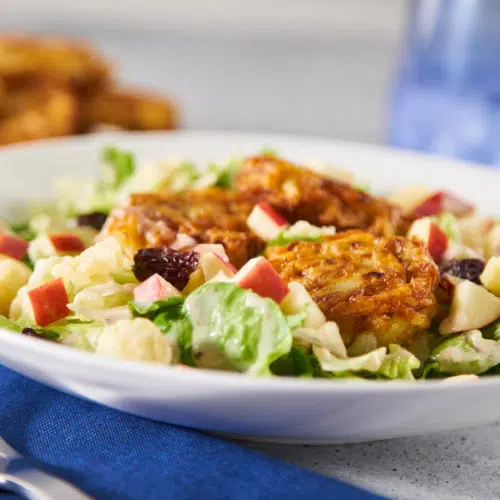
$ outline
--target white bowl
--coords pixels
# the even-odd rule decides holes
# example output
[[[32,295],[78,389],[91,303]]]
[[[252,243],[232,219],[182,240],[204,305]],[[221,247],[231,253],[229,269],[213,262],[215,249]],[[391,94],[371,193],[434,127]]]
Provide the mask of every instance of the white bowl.
[[[201,429],[267,441],[317,443],[354,442],[405,436],[482,424],[500,419],[500,377],[485,378],[479,381],[444,384],[439,381],[416,382],[345,382],[332,380],[260,379],[237,374],[183,369],[105,359],[59,345],[2,330],[0,334],[0,362],[25,375],[55,388],[123,411],[158,420]],[[112,144],[135,151],[140,161],[156,160],[172,156],[188,157],[200,161],[224,158],[230,154],[252,154],[266,146],[272,146],[285,156],[298,162],[316,158],[350,169],[379,192],[410,184],[424,184],[431,187],[448,189],[477,203],[484,212],[494,213],[497,206],[500,172],[442,159],[370,146],[311,138],[212,132],[181,132],[177,133],[113,134],[42,142],[38,144],[10,147],[0,150],[0,198],[4,207],[14,202],[49,194],[54,179],[63,176],[93,176],[99,168],[99,154],[102,146]]]

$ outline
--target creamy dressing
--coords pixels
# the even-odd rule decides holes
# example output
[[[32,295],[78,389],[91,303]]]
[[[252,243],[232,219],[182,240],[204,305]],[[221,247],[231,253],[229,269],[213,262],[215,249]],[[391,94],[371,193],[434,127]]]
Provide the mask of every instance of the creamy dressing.
[[[199,293],[192,293],[186,300],[184,306],[192,325],[192,348],[195,359],[195,364],[204,363],[205,354],[210,354],[211,364],[215,363],[219,365],[231,362],[243,368],[246,366],[249,373],[257,373],[266,369],[269,363],[269,356],[279,349],[281,328],[286,328],[285,333],[290,334],[289,342],[284,342],[285,352],[289,350],[291,342],[291,336],[284,317],[277,307],[269,299],[265,299],[248,290],[238,289],[236,285],[224,283],[213,283]],[[255,359],[245,359],[249,356],[244,351],[252,348],[255,341]],[[234,335],[227,331],[228,322],[235,324],[241,330],[235,331]],[[278,324],[281,317],[283,324]]]
[[[494,340],[482,338],[482,333],[478,330],[474,330],[464,334],[457,339],[457,343],[451,343],[447,346],[435,356],[438,368],[441,372],[461,373],[459,372],[476,373],[481,373],[495,366],[500,363],[500,343]]]

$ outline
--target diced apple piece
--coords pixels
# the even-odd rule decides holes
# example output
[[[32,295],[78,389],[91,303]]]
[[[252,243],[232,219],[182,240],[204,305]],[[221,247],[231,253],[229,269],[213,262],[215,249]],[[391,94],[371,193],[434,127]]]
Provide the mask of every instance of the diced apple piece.
[[[217,255],[225,262],[229,262],[229,258],[226,253],[224,246],[221,244],[199,244],[192,248],[193,250],[201,255],[212,253]]]
[[[487,236],[493,226],[492,218],[480,216],[469,216],[458,220],[458,226],[462,241],[464,245],[482,253],[485,249],[487,245]]]
[[[212,280],[215,276],[221,272],[229,278],[234,276],[237,272],[235,268],[228,261],[226,262],[219,254],[213,253],[203,253],[200,257],[199,265],[203,271],[206,281]]]
[[[205,277],[203,271],[200,266],[194,271],[190,274],[189,280],[187,284],[182,291],[182,295],[187,295],[205,283]]]
[[[269,241],[273,239],[282,231],[288,227],[288,222],[266,202],[261,202],[255,205],[247,220],[247,224],[250,229],[261,238],[266,241]]]
[[[496,296],[500,296],[500,257],[493,257],[489,259],[480,277],[481,283],[491,292]]]
[[[455,288],[449,316],[444,319],[440,325],[439,330],[440,334],[445,335],[481,328],[496,320],[500,315],[500,299],[481,286],[467,280],[462,280]]]
[[[326,323],[326,317],[307,291],[303,285],[297,282],[291,282],[288,286],[290,290],[289,294],[284,299],[281,303],[280,306],[283,312],[288,315],[293,315],[305,312],[305,317],[303,327],[306,328],[317,329]]]
[[[50,241],[54,247],[57,253],[64,253],[66,254],[79,253],[85,250],[85,243],[79,235],[70,233],[54,233],[47,236]]]
[[[32,307],[35,323],[40,326],[47,326],[71,314],[71,312],[68,307],[69,299],[62,279],[58,278],[39,287],[33,289],[28,292],[28,296]]]
[[[429,196],[418,205],[415,208],[412,213],[412,217],[419,218],[429,216],[437,215],[444,212],[450,212],[457,216],[464,216],[474,211],[474,206],[452,194],[444,191],[439,191]]]
[[[492,227],[487,236],[486,241],[486,246],[485,250],[486,252],[486,256],[489,257],[500,256],[500,223]]]
[[[268,260],[263,257],[257,257],[247,262],[239,271],[234,278],[234,281],[243,288],[249,289],[261,296],[273,299],[278,303],[282,301],[290,291],[288,287],[284,282]]]
[[[195,246],[197,243],[197,241],[189,235],[181,233],[178,233],[175,240],[174,241],[169,247],[175,250],[179,250]]]
[[[412,225],[408,233],[408,238],[415,237],[423,241],[424,241],[432,257],[436,263],[440,263],[442,260],[448,246],[449,240],[445,232],[433,221],[428,216],[415,221]]]
[[[28,283],[28,281],[31,274],[31,269],[25,264],[15,259],[3,255],[0,259],[0,314],[7,316],[9,313],[10,306],[20,288]]]
[[[68,233],[59,233],[61,234],[40,235],[30,242],[28,250],[28,254],[31,260],[34,261],[56,255],[73,255],[82,252],[85,248],[85,243],[79,235]]]
[[[426,199],[432,194],[432,191],[427,187],[415,185],[417,186],[411,186],[394,192],[388,199],[389,202],[400,207],[405,213],[410,213]]]
[[[444,255],[444,259],[443,260],[447,261],[456,260],[471,259],[484,260],[483,254],[464,245],[456,243],[452,241],[448,241],[448,246]]]
[[[181,295],[177,289],[158,274],[155,274],[149,278],[134,289],[134,300],[138,302],[149,303],[168,298]]]
[[[453,275],[447,274],[442,275],[438,286],[436,290],[436,294],[439,304],[451,304],[454,296],[456,286],[464,280]]]
[[[15,259],[20,260],[26,255],[28,248],[28,242],[21,238],[15,235],[7,233],[0,233],[0,254],[6,255]]]

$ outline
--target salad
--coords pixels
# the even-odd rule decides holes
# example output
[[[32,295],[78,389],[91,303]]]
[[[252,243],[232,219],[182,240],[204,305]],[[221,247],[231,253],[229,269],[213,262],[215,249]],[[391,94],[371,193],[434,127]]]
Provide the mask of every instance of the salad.
[[[138,166],[134,154],[109,147],[102,152],[102,173],[97,180],[63,179],[56,184],[52,201],[27,207],[26,218],[0,222],[0,328],[113,358],[201,369],[232,371],[255,376],[285,376],[350,380],[410,380],[464,377],[495,374],[500,366],[500,222],[478,213],[473,205],[451,193],[412,186],[384,197],[373,196],[348,173],[316,161],[300,167],[267,150],[249,158],[235,158],[201,167],[181,158]]]

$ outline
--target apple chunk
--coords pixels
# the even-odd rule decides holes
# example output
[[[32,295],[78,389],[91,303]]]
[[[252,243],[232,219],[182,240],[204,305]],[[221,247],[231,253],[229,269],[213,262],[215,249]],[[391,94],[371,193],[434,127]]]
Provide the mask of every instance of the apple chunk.
[[[16,296],[19,290],[22,286],[26,285],[31,274],[31,269],[24,263],[10,257],[4,256],[0,256],[0,314],[7,316],[12,302]]]
[[[436,263],[440,263],[442,260],[448,246],[449,242],[448,236],[446,234],[433,220],[428,217],[424,217],[415,221],[412,225],[408,233],[408,238],[415,237],[425,242],[430,254]]]
[[[326,317],[307,291],[303,285],[297,282],[292,282],[288,284],[290,292],[279,305],[285,314],[290,315],[305,313],[303,328],[317,329],[326,323]]]
[[[500,315],[500,299],[481,286],[467,280],[463,280],[455,286],[450,312],[449,316],[444,319],[439,327],[440,334],[445,335],[481,328],[496,320]]]
[[[203,253],[200,258],[199,264],[204,274],[205,280],[208,281],[212,279],[220,273],[222,272],[226,277],[231,278],[236,274],[236,270],[229,261],[225,261],[219,254],[213,253]]]
[[[58,253],[79,253],[85,250],[85,244],[80,236],[76,234],[68,233],[56,233],[52,234],[48,234],[48,238]]]
[[[29,244],[23,239],[15,235],[7,233],[0,233],[0,254],[6,255],[15,259],[20,260],[26,255]]]
[[[289,226],[288,222],[266,202],[261,202],[255,205],[247,219],[247,224],[250,229],[261,238],[266,241],[269,241],[275,238],[278,234]]]
[[[249,289],[263,297],[270,298],[279,303],[288,295],[289,289],[269,261],[263,257],[257,257],[247,262],[234,277],[233,281],[243,288]]]
[[[66,233],[56,233],[58,234],[41,235],[32,240],[29,245],[28,254],[32,261],[36,261],[40,259],[56,255],[73,255],[82,252],[86,247],[84,242],[80,236],[76,234]]]
[[[134,289],[134,299],[138,302],[149,303],[168,298],[181,295],[177,289],[158,274],[155,274],[149,278]]]
[[[400,207],[404,213],[410,213],[426,199],[431,196],[432,192],[429,188],[423,186],[415,185],[396,191],[388,197],[388,201]]]
[[[491,257],[488,261],[480,277],[481,283],[491,292],[496,296],[500,296],[500,257]]]
[[[69,302],[69,298],[62,279],[58,278],[39,287],[33,289],[28,292],[28,296],[32,307],[35,323],[40,326],[47,326],[71,314],[71,312],[67,306]]]
[[[474,206],[452,194],[445,191],[438,191],[425,199],[413,209],[412,215],[414,218],[418,218],[435,215],[445,212],[450,212],[457,216],[464,216],[474,211]]]
[[[215,254],[221,258],[225,262],[229,262],[229,258],[226,253],[225,247],[221,244],[198,244],[191,249],[201,255],[208,254]]]

